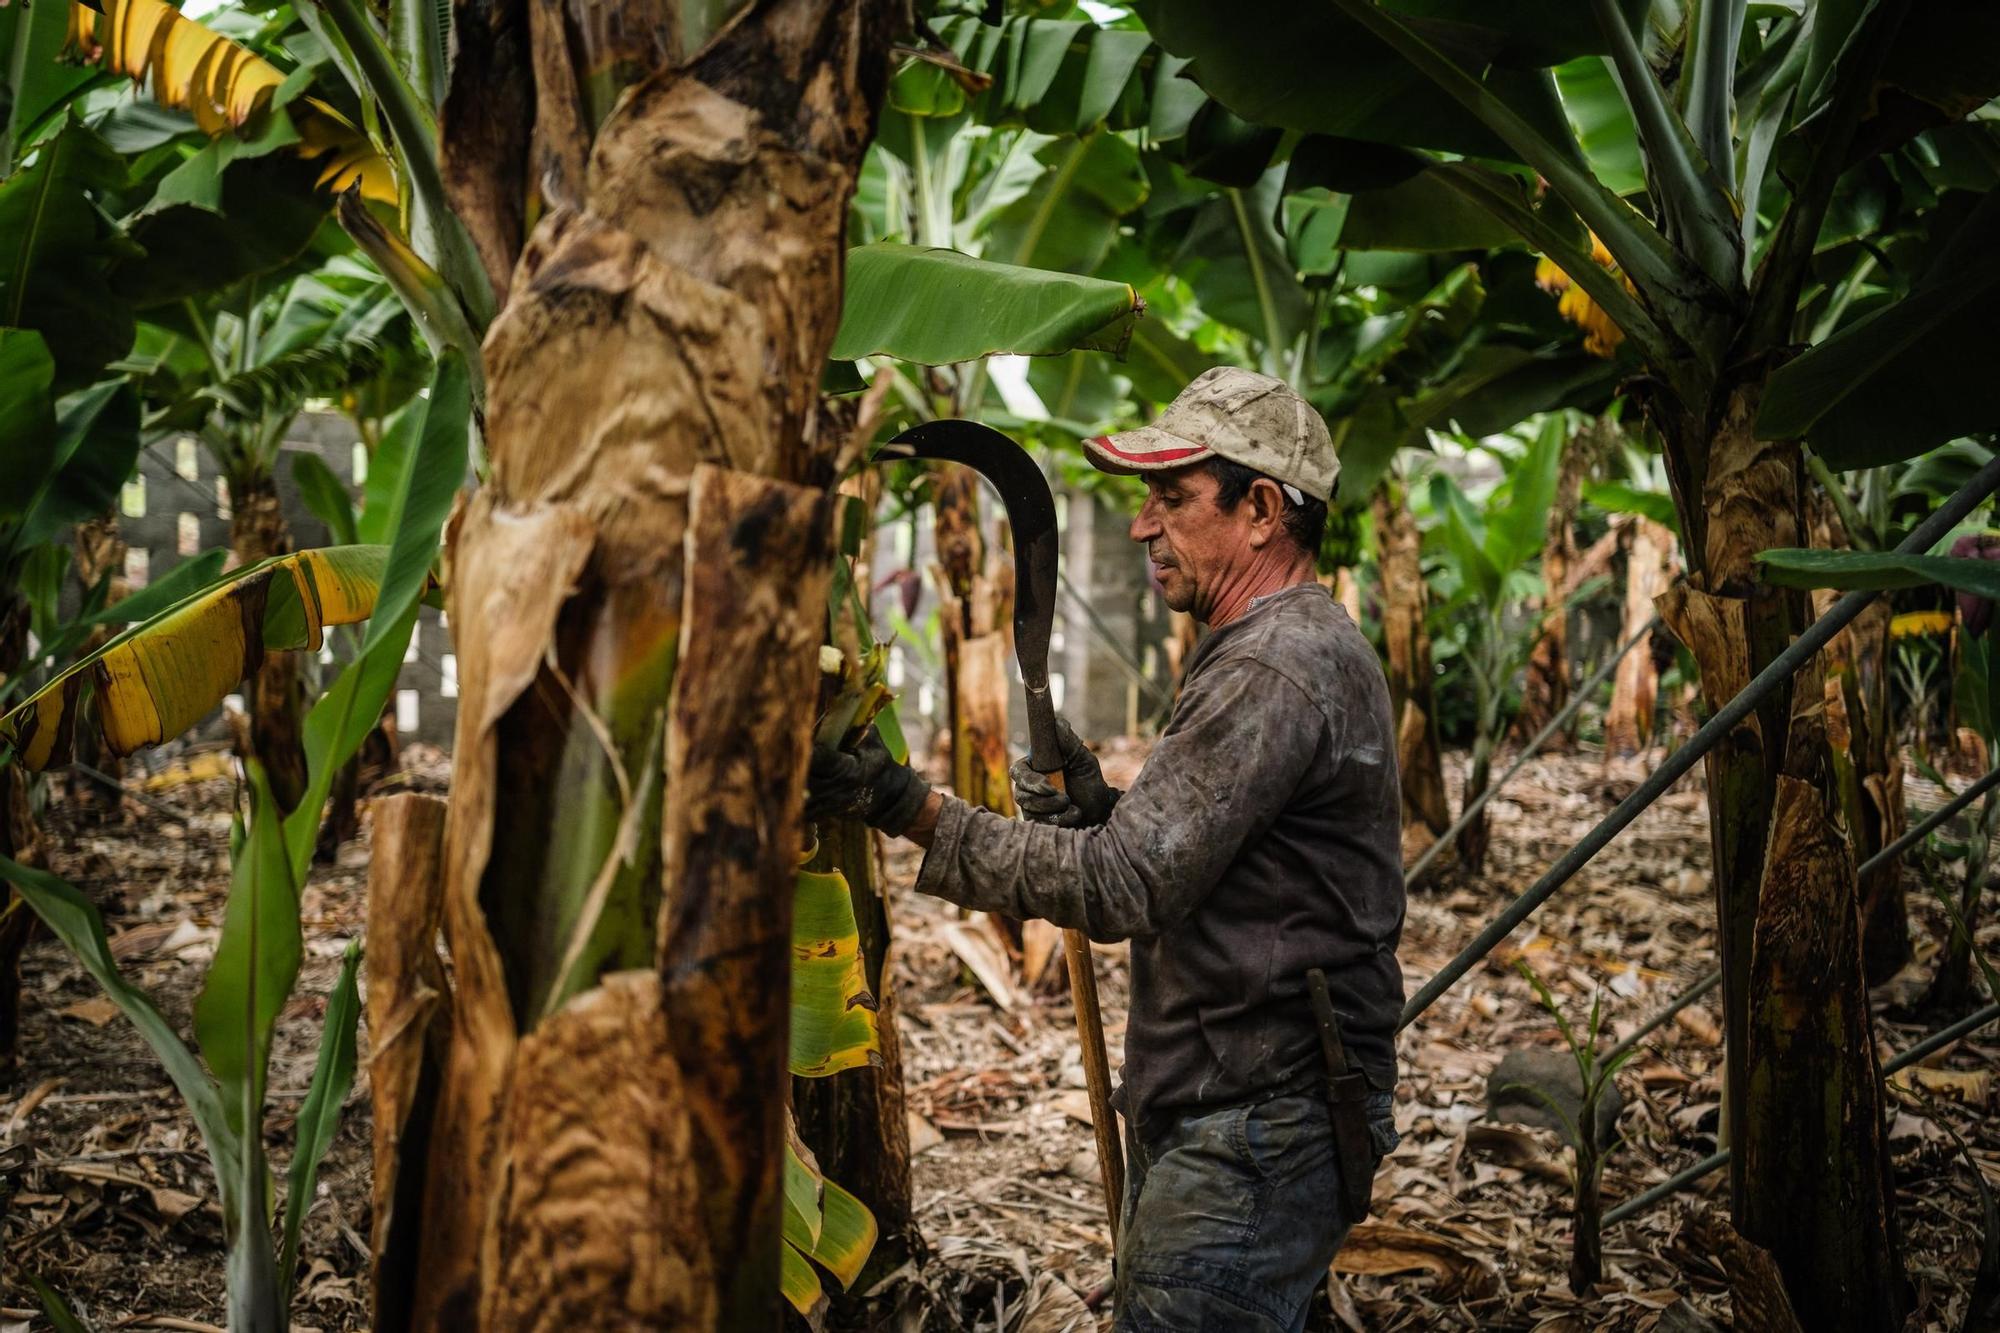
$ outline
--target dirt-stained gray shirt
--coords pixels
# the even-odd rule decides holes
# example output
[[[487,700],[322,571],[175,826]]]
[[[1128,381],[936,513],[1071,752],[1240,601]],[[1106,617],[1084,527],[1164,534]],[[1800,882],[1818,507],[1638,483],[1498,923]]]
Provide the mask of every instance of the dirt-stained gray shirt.
[[[1243,617],[1211,633],[1193,652],[1172,718],[1138,777],[1103,827],[1071,830],[1018,822],[947,796],[917,888],[974,909],[1043,918],[1105,943],[1130,938],[1132,990],[1120,1106],[1146,1130],[1192,1110],[1236,1104],[1309,1078],[1323,1066],[1306,991],[1305,972],[1324,968],[1349,1051],[1382,1089],[1394,1082],[1394,1029],[1404,996],[1396,953],[1405,911],[1400,852],[1400,795],[1387,684],[1375,653],[1343,608],[1318,584],[1303,584],[1257,599]]]

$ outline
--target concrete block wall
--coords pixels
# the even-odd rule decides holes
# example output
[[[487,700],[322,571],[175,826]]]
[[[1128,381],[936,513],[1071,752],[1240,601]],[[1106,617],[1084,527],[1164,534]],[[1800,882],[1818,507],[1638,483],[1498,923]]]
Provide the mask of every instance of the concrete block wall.
[[[155,443],[142,452],[135,477],[125,487],[120,499],[120,529],[128,548],[126,575],[136,588],[165,574],[182,560],[206,550],[229,547],[230,510],[227,488],[210,454],[190,435]],[[456,662],[442,613],[425,607],[399,678],[395,697],[400,738],[450,745],[456,709]],[[296,548],[327,545],[331,539],[325,526],[304,505],[293,477],[293,459],[304,453],[316,453],[342,482],[354,488],[365,477],[366,453],[351,422],[335,413],[306,413],[289,427],[275,470],[277,489]],[[328,680],[349,651],[344,636],[331,633],[318,665]],[[219,713],[197,730],[204,737],[218,736]]]

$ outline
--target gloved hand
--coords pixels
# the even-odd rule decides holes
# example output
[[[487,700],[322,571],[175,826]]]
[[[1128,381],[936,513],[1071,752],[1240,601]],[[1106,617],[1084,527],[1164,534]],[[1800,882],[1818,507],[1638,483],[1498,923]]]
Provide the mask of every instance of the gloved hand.
[[[907,764],[895,760],[872,725],[851,751],[815,746],[809,767],[806,817],[814,820],[843,817],[858,818],[890,835],[900,835],[914,822],[930,791],[930,785]]]
[[[1058,716],[1055,724],[1066,790],[1058,791],[1046,775],[1035,770],[1025,756],[1009,768],[1016,804],[1031,821],[1066,828],[1098,826],[1108,821],[1120,793],[1106,784],[1095,756],[1077,737],[1066,720]]]

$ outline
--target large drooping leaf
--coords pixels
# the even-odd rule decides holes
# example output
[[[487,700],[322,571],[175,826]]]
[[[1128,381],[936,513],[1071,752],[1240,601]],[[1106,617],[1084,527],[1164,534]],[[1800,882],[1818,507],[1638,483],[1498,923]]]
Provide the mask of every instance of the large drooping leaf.
[[[130,308],[114,297],[106,275],[111,261],[127,248],[107,221],[95,196],[123,183],[123,165],[102,141],[85,126],[72,123],[40,148],[31,164],[0,182],[0,326],[39,330],[54,362],[56,393],[66,392],[94,380],[107,363],[125,354],[133,344],[134,322]]]
[[[1876,552],[1783,548],[1758,553],[1766,581],[1787,587],[1880,590],[1889,590],[1936,585],[2000,601],[2000,562],[1972,558]]]
[[[1512,229],[1427,170],[1421,157],[1361,141],[1311,134],[1293,148],[1285,181],[1287,211],[1296,208],[1291,198],[1302,191],[1330,192],[1339,202],[1339,213],[1312,238],[1316,248],[1347,250],[1400,250],[1427,252],[1485,249],[1515,244],[1519,239]],[[1326,266],[1300,255],[1302,269],[1325,272]]]
[[[0,447],[5,449],[7,466],[0,470],[0,525],[17,523],[28,514],[48,477],[54,461],[56,430],[51,391],[55,370],[45,339],[36,331],[0,327]]]
[[[1083,137],[1053,141],[1035,155],[1046,169],[1030,190],[993,218],[986,253],[994,259],[1019,266],[1074,273],[1093,273],[1115,240],[1120,219],[1144,202],[1149,188],[1137,151],[1124,138],[1102,129]]]
[[[1194,59],[1192,74],[1209,93],[1245,120],[1288,129],[1510,160],[1513,153],[1495,134],[1369,32],[1327,4],[1297,4],[1282,0],[1221,4],[1206,0],[1145,0],[1136,8],[1165,49]],[[1520,0],[1483,5],[1414,0],[1387,5],[1469,71],[1480,75],[1488,90],[1558,144],[1570,138],[1553,83],[1540,66],[1603,49],[1597,26],[1571,7]],[[1448,10],[1450,22],[1430,22]]]
[[[336,191],[357,183],[366,196],[391,207],[398,201],[392,171],[364,134],[329,104],[314,98],[280,96],[288,77],[274,65],[160,0],[102,0],[102,11],[78,3],[71,5],[70,49],[81,58],[150,86],[159,104],[191,114],[199,128],[212,137],[244,130],[265,110],[281,109],[296,127],[296,152],[319,163],[318,185]]]
[[[0,718],[0,745],[10,746],[31,771],[68,761],[82,691],[94,692],[106,747],[119,756],[178,735],[213,709],[252,670],[264,652],[322,647],[324,626],[356,623],[372,613],[390,551],[380,547],[340,547],[300,552],[259,562],[116,636]]]
[[[1757,433],[1764,438],[1805,438],[1829,465],[1840,470],[1880,465],[1912,457],[1958,436],[1992,429],[2000,419],[2000,379],[1991,370],[2000,360],[2000,326],[1992,319],[1991,302],[2000,289],[2000,194],[1989,194],[1963,222],[1909,295],[1846,326],[1777,370],[1769,382],[1756,422]]]
[[[28,548],[52,540],[66,527],[104,513],[113,505],[125,480],[130,476],[140,448],[140,405],[137,394],[123,379],[100,381],[57,402],[54,445],[42,483],[23,519],[17,545]]]
[[[0,16],[0,69],[7,72],[0,80],[0,161],[0,177],[10,172],[40,128],[48,124],[94,76],[58,59],[66,36],[67,6],[58,3],[17,5]]]
[[[1274,221],[1282,186],[1283,167],[1277,167],[1251,189],[1227,189],[1199,209],[1170,268],[1190,285],[1203,312],[1252,336],[1271,358],[1288,350],[1310,318],[1310,303]]]
[[[797,878],[792,937],[791,1004],[789,1070],[795,1076],[820,1077],[871,1063],[879,1049],[875,998],[868,992],[849,886],[839,871],[820,872],[801,870]]]
[[[877,242],[848,251],[842,320],[830,355],[838,361],[879,354],[922,364],[947,364],[1000,354],[1053,355],[1081,348],[1121,351],[1141,310],[1135,291],[1126,284],[978,260],[951,250]]]
[[[1431,501],[1433,509],[1441,515],[1446,548],[1456,569],[1461,586],[1473,592],[1481,603],[1491,607],[1499,606],[1506,571],[1498,567],[1488,553],[1489,541],[1485,522],[1455,481],[1441,471],[1431,477]]]

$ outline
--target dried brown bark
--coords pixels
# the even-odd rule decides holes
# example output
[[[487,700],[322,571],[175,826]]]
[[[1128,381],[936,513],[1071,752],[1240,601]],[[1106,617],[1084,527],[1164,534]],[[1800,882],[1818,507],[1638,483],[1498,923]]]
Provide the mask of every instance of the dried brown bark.
[[[1626,585],[1618,643],[1627,643],[1654,618],[1659,598],[1667,591],[1677,572],[1674,534],[1663,525],[1635,515],[1621,528],[1626,554]],[[1632,756],[1651,744],[1655,717],[1659,672],[1653,654],[1642,645],[1626,655],[1614,671],[1612,696],[1603,722],[1605,755]]]
[[[845,213],[885,81],[891,8],[874,0],[779,0],[742,11],[698,59],[682,66],[669,12],[640,17],[558,2],[520,11],[461,4],[461,26],[484,25],[472,62],[461,49],[449,109],[500,96],[532,98],[534,145],[521,161],[505,144],[457,164],[453,193],[491,267],[507,252],[506,201],[541,186],[546,209],[524,248],[486,346],[491,480],[455,522],[448,558],[461,687],[454,788],[445,838],[441,912],[457,983],[426,1175],[412,1328],[717,1329],[775,1326],[790,924],[804,770],[831,551],[833,452],[842,442],[817,430],[819,370],[839,316]],[[591,900],[617,928],[606,953],[566,952]],[[611,105],[587,75],[607,72],[623,93]]]
[[[375,1265],[372,1292],[375,1333],[395,1333],[407,1327],[419,1278],[414,1262],[418,1248],[415,1231],[421,1219],[425,1165],[449,1025],[450,991],[436,944],[440,920],[446,802],[433,797],[408,793],[388,796],[374,804],[371,862],[366,901],[367,1026],[370,1035],[369,1080],[373,1104],[371,1247]]]
[[[1400,481],[1392,478],[1376,492],[1373,502],[1382,586],[1383,622],[1392,708],[1398,723],[1398,759],[1401,776],[1406,850],[1410,845],[1410,829],[1419,825],[1433,838],[1451,824],[1434,721],[1430,645],[1424,626],[1426,591],[1421,569],[1420,538]],[[1419,838],[1417,851],[1431,839]]]
[[[1774,1257],[1805,1326],[1838,1330],[1898,1328],[1906,1296],[1890,1190],[1882,1101],[1861,962],[1859,900],[1853,858],[1839,821],[1840,801],[1827,741],[1822,668],[1816,663],[1773,694],[1706,757],[1726,1026],[1726,1113],[1732,1136],[1731,1186],[1736,1230]],[[1803,594],[1761,583],[1754,555],[1764,549],[1805,544],[1803,469],[1797,445],[1753,439],[1758,388],[1739,385],[1706,417],[1662,413],[1690,573],[1661,599],[1662,615],[1699,661],[1704,700],[1717,709],[1790,642],[1809,613]]]
[[[255,758],[263,765],[279,806],[288,812],[296,808],[306,789],[307,775],[302,729],[305,689],[298,653],[280,652],[263,655],[252,676],[248,696],[251,741]],[[228,477],[231,511],[231,542],[235,565],[241,567],[294,550],[272,477],[267,473],[247,473]]]

